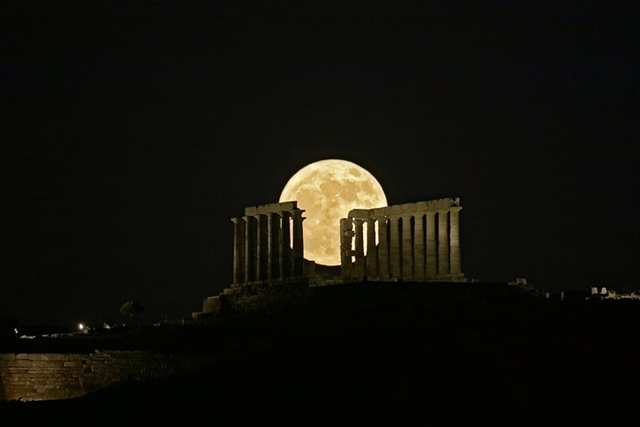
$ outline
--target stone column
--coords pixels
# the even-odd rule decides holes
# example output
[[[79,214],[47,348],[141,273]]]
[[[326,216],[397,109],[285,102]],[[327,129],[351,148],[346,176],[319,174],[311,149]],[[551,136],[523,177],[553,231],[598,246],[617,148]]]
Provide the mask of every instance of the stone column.
[[[435,223],[435,212],[430,211],[425,213],[426,219],[426,279],[432,279],[437,277],[437,261]]]
[[[244,220],[239,217],[231,219],[234,224],[234,246],[233,269],[233,284],[241,284],[244,280],[244,242],[245,238],[244,231]]]
[[[363,277],[365,273],[364,244],[363,225],[363,220],[357,218],[353,220],[355,225],[355,245],[354,249],[355,259],[355,274],[357,278]]]
[[[455,277],[459,277],[462,276],[461,265],[460,244],[459,229],[459,211],[463,208],[459,207],[451,207],[450,210],[450,274]]]
[[[303,210],[297,209],[292,211],[293,217],[293,256],[292,260],[293,264],[293,277],[303,277],[304,254],[303,231],[303,222],[305,218],[302,217]]]
[[[377,217],[378,229],[378,245],[377,256],[378,273],[381,278],[387,279],[389,275],[389,253],[387,233],[388,228],[387,225],[387,219],[385,216]]]
[[[445,277],[449,277],[449,245],[448,214],[448,210],[438,210],[438,276],[443,278]]]
[[[281,217],[280,232],[280,256],[279,260],[280,268],[280,278],[286,278],[291,276],[291,267],[290,262],[291,258],[290,235],[290,213],[287,211],[279,212]]]
[[[245,224],[245,282],[250,282],[256,280],[256,233],[255,216],[245,216],[243,217]]]
[[[255,215],[257,231],[256,231],[257,243],[256,248],[257,266],[257,270],[256,274],[257,280],[264,280],[268,279],[268,259],[269,255],[268,240],[268,220],[266,215]]]
[[[341,270],[343,278],[351,278],[353,275],[353,262],[352,258],[353,254],[352,247],[352,243],[354,235],[352,219],[344,218],[340,220],[341,245],[340,249],[341,261]]]
[[[401,215],[402,233],[402,243],[401,256],[402,278],[406,280],[411,280],[413,277],[413,247],[412,236],[411,221],[412,215],[406,214]]]
[[[414,216],[414,279],[420,281],[425,279],[425,241],[423,221],[424,217],[423,213],[420,213]]]
[[[397,278],[401,277],[401,245],[399,233],[399,218],[396,214],[392,216],[389,216],[390,240],[389,245],[390,257],[390,276]]]
[[[268,250],[269,254],[268,259],[268,280],[274,280],[279,277],[280,239],[279,233],[280,225],[280,217],[278,213],[271,212],[267,214],[268,218]]]
[[[367,228],[367,243],[366,266],[366,275],[370,278],[374,278],[377,274],[377,266],[376,235],[375,224],[376,222],[374,218],[369,218],[366,220]]]

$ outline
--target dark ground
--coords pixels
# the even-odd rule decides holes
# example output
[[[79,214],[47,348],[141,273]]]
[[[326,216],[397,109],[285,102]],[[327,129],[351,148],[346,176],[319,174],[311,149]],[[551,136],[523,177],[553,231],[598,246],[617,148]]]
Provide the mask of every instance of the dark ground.
[[[63,343],[69,351],[81,351],[99,344],[103,347],[148,349],[156,351],[210,351],[220,355],[220,366],[171,378],[112,387],[78,399],[42,402],[2,402],[0,412],[29,416],[66,417],[80,413],[94,414],[99,420],[184,421],[201,423],[238,422],[276,422],[288,424],[333,424],[349,421],[371,424],[459,425],[464,424],[554,425],[562,423],[612,425],[638,425],[640,370],[640,301],[586,300],[582,294],[559,300],[531,296],[497,284],[488,284],[478,291],[477,284],[462,285],[456,290],[429,289],[408,284],[395,284],[391,291],[387,284],[367,285],[366,295],[358,284],[344,290],[328,288],[302,310],[230,321],[222,325],[144,328],[107,336],[81,336]]]

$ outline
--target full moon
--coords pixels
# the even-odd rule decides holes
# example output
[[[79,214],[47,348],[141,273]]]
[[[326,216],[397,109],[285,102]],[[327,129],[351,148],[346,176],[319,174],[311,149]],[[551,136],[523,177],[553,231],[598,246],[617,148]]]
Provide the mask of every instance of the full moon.
[[[356,208],[369,209],[387,206],[387,199],[380,184],[370,172],[356,164],[348,161],[336,159],[328,159],[312,163],[301,169],[290,178],[280,196],[279,202],[296,201],[299,208],[305,210],[305,218],[303,232],[305,258],[322,265],[333,266],[340,264],[340,236],[339,230],[340,219],[347,217],[349,211]]]

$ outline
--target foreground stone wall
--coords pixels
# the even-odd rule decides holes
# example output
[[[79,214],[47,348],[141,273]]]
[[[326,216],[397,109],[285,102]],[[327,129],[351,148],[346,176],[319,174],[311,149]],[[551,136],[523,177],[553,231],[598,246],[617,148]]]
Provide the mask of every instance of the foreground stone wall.
[[[26,401],[67,399],[80,397],[94,391],[113,385],[130,381],[140,381],[165,377],[204,367],[215,363],[215,358],[208,355],[182,355],[160,354],[141,351],[96,351],[90,354],[17,353],[0,354],[0,400],[22,400]]]

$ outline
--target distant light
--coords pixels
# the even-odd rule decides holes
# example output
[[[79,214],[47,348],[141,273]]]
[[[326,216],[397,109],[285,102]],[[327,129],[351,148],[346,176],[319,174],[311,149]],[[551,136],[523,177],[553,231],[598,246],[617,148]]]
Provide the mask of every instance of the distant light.
[[[78,329],[82,331],[83,329],[84,331],[84,325],[83,323],[79,323],[78,328]]]
[[[17,328],[14,328],[14,333],[17,334],[19,333]]]

